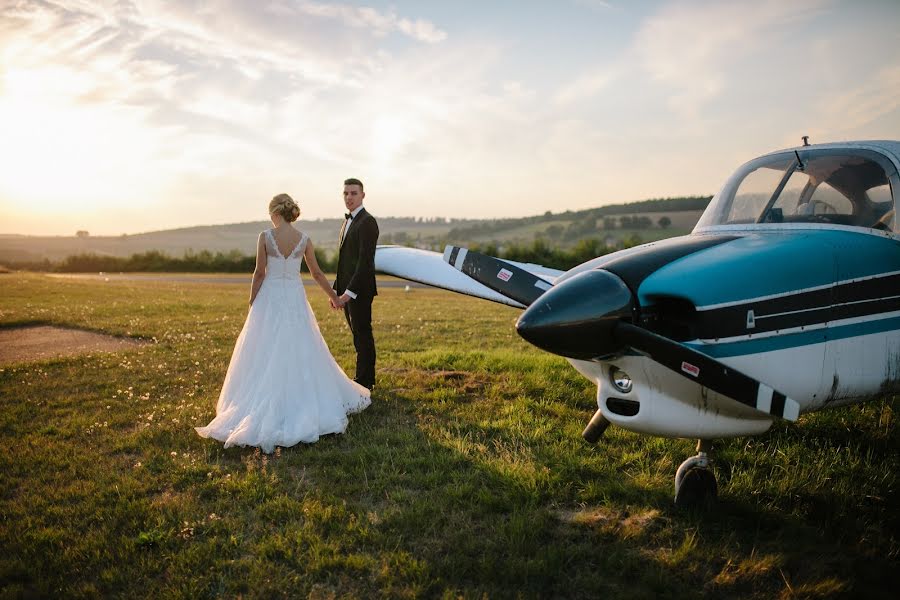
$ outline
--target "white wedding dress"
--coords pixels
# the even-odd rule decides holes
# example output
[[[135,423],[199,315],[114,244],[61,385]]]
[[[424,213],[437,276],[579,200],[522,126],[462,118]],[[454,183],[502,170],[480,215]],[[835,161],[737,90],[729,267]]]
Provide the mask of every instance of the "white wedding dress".
[[[322,435],[345,432],[348,422],[348,415],[365,409],[371,403],[369,390],[348,378],[332,356],[321,334],[300,278],[301,263],[308,236],[303,234],[295,249],[285,257],[279,251],[271,229],[265,231],[267,259],[266,274],[236,343],[217,405],[216,416],[206,427],[195,428],[199,435],[224,442],[226,446],[256,446],[269,453],[277,446],[289,447],[300,442],[313,443]]]

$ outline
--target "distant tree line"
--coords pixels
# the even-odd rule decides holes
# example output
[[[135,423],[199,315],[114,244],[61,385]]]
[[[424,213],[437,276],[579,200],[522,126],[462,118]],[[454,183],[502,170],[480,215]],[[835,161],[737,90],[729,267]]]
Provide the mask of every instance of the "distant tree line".
[[[474,224],[462,227],[453,227],[448,233],[448,238],[456,240],[468,239],[475,237],[494,234],[534,223],[542,222],[548,220],[544,215],[531,217],[498,219],[478,222]]]
[[[493,243],[481,245],[473,245],[471,249],[493,256],[512,261],[537,264],[547,267],[563,270],[567,270],[584,262],[620,249],[632,247],[644,242],[636,233],[624,238],[616,247],[609,247],[597,238],[585,238],[578,241],[572,249],[566,250],[549,245],[544,239],[538,238],[530,244],[512,244],[500,247]]]
[[[14,269],[68,273],[91,272],[190,272],[251,273],[255,267],[255,256],[241,254],[237,249],[227,253],[203,251],[186,253],[181,257],[173,257],[159,251],[152,250],[127,257],[104,256],[90,253],[70,256],[59,262],[54,263],[48,260],[25,262],[7,262],[7,266]],[[553,268],[565,270],[591,259],[619,249],[639,245],[643,240],[636,234],[632,234],[612,248],[596,237],[580,239],[569,251],[551,245],[543,238],[536,239],[531,244],[517,243],[499,246],[495,243],[471,245],[472,249],[496,257],[519,262],[534,263]],[[333,273],[336,269],[337,256],[331,257],[324,251],[316,248],[317,262],[324,271]]]
[[[555,214],[548,210],[542,215],[520,218],[491,220],[453,228],[448,232],[448,239],[455,241],[465,240],[490,235],[536,223],[550,222],[556,220],[568,220],[573,222],[566,228],[559,224],[549,225],[547,235],[554,239],[576,239],[588,231],[598,230],[598,220],[602,219],[603,229],[614,229],[617,221],[622,229],[646,229],[652,227],[652,220],[645,215],[632,216],[636,213],[695,211],[704,210],[711,200],[712,196],[688,196],[682,197],[651,199],[624,204],[610,205],[578,211],[567,211]],[[668,217],[663,217],[657,223],[662,228],[666,228],[672,224]],[[624,215],[616,219],[616,215]]]
[[[454,228],[439,239],[423,239],[421,234],[398,231],[382,236],[381,243],[420,247],[441,251],[446,243],[462,244],[496,257],[522,262],[529,262],[560,269],[566,269],[606,253],[642,243],[641,237],[635,233],[627,235],[613,246],[609,245],[609,235],[602,241],[599,231],[650,229],[655,225],[649,216],[634,213],[647,212],[673,212],[704,209],[712,197],[690,197],[654,199],[622,205],[614,205],[574,212],[566,211],[555,216],[550,210],[539,216],[468,223],[464,220],[445,219],[440,217],[427,220],[407,219],[412,223],[465,223],[463,227]],[[173,257],[157,249],[124,257],[119,257],[85,253],[70,256],[57,263],[48,260],[5,262],[10,268],[50,272],[222,272],[249,273],[254,269],[255,257],[233,250],[229,252],[189,251],[180,257]],[[536,232],[533,243],[505,243],[497,241],[472,245],[472,237],[484,237],[489,234],[530,224],[551,222],[543,232]],[[321,268],[328,273],[336,270],[337,258],[318,247],[315,255]],[[661,216],[656,223],[659,228],[666,229],[673,223],[668,216]],[[556,242],[575,242],[569,251],[548,243],[547,239]],[[560,218],[570,222],[566,225],[552,222]],[[90,234],[79,231],[83,238]]]
[[[10,262],[6,264],[12,268],[41,271],[70,273],[81,272],[193,272],[248,273],[254,271],[256,258],[251,255],[246,255],[235,249],[226,253],[205,251],[195,252],[189,251],[180,257],[174,257],[156,250],[152,250],[127,257],[106,256],[90,253],[69,256],[56,264],[48,260],[25,262]],[[316,260],[325,272],[333,272],[336,268],[336,257],[330,258],[323,250],[316,248]]]
[[[713,196],[686,196],[684,197],[671,197],[645,200],[623,204],[609,205],[581,211],[587,213],[593,213],[593,216],[600,217],[607,215],[618,215],[632,213],[666,212],[696,211],[705,209]]]

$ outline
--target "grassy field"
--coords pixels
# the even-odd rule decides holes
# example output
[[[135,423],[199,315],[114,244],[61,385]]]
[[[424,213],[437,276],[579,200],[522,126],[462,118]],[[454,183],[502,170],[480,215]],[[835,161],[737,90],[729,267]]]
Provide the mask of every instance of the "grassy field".
[[[890,399],[803,417],[797,425],[779,423],[765,436],[717,442],[716,464],[721,501],[712,512],[679,512],[672,507],[672,479],[679,462],[693,454],[694,441],[650,438],[611,428],[601,445],[588,447],[578,435],[595,408],[593,388],[562,360],[531,348],[514,334],[515,310],[437,291],[385,289],[374,305],[380,379],[372,407],[352,419],[347,433],[265,455],[199,438],[191,428],[210,420],[234,341],[245,317],[248,292],[243,286],[133,281],[85,281],[15,273],[0,275],[0,326],[48,323],[146,339],[153,342],[122,354],[101,354],[0,367],[0,597],[278,597],[773,598],[894,597],[900,583],[900,437],[896,428],[898,401]],[[340,316],[328,310],[324,296],[311,290],[311,300],[325,338],[345,370],[352,366],[352,342]]]

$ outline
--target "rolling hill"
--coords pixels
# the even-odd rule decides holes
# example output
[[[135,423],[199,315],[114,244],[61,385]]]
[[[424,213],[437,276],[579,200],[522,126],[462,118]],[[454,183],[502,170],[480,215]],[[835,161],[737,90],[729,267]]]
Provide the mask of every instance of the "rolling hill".
[[[690,232],[711,197],[685,197],[649,200],[560,213],[547,212],[542,215],[507,219],[429,219],[406,217],[378,217],[381,232],[380,243],[392,243],[438,249],[448,242],[460,245],[491,244],[499,246],[516,243],[529,244],[540,238],[557,247],[570,248],[585,238],[599,238],[610,246],[635,234],[645,241],[684,234]],[[76,254],[125,257],[155,249],[175,257],[191,251],[254,253],[257,233],[270,225],[267,221],[200,226],[119,236],[32,236],[0,233],[0,263],[11,264],[35,263],[47,260],[55,262]],[[299,227],[308,233],[318,246],[328,252],[335,251],[342,219],[300,221]]]

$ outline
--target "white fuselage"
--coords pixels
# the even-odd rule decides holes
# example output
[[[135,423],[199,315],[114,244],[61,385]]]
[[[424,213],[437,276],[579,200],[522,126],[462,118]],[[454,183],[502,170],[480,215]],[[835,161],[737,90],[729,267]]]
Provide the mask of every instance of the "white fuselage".
[[[724,397],[676,373],[643,355],[630,354],[608,360],[594,361],[567,359],[583,376],[596,383],[598,408],[610,422],[629,430],[658,436],[708,439],[758,434],[767,430],[775,419]],[[766,381],[798,402],[802,413],[867,400],[887,392],[891,385],[900,384],[900,329],[766,352],[733,356],[719,359],[724,363],[753,377]],[[607,402],[610,397],[639,402],[640,408],[634,416],[617,414]],[[634,385],[629,393],[623,393],[614,387],[609,372],[614,367],[626,371]],[[691,343],[692,348],[703,351],[703,343]]]

